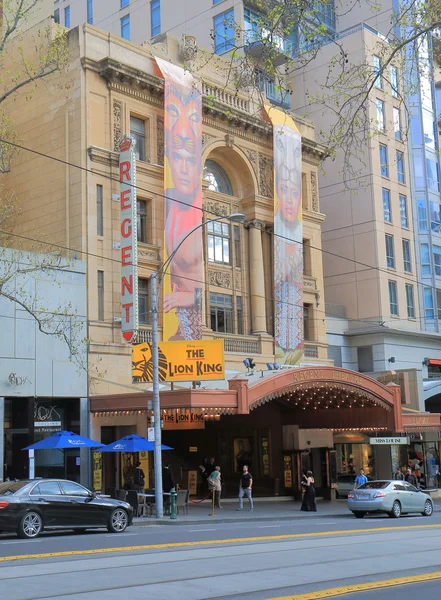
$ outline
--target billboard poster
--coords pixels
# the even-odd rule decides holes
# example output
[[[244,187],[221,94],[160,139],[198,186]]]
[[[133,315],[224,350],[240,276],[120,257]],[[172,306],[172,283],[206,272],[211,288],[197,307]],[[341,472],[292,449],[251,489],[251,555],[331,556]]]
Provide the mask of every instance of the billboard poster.
[[[136,168],[135,139],[126,136],[120,143],[119,168],[120,192],[121,275],[121,325],[123,337],[127,342],[131,342],[135,337],[138,326],[138,282],[137,267],[138,263],[137,240],[137,215],[136,192]]]
[[[202,336],[202,302],[204,282],[202,228],[191,233],[193,229],[202,224],[202,97],[199,85],[190,73],[182,68],[161,59],[155,58],[165,80],[164,93],[164,224],[164,262],[182,244],[172,259],[163,282],[163,341],[188,340],[199,340]]]
[[[195,381],[225,379],[224,356],[224,340],[203,340],[193,342],[189,341],[159,342],[159,381]],[[152,347],[151,343],[146,342],[132,345],[132,378],[134,383],[151,382],[153,376],[152,353]]]
[[[292,118],[277,108],[266,106],[265,110],[273,126],[274,178],[274,287],[275,358],[279,364],[293,365],[299,362],[303,355],[304,340],[303,321],[303,267],[302,232],[301,177],[302,173],[301,146],[301,136]]]

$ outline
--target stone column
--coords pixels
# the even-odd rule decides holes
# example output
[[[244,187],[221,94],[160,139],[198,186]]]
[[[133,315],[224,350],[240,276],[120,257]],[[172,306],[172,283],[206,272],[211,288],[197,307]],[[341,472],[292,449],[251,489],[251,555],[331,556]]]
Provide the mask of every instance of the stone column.
[[[4,481],[5,474],[4,473],[4,458],[5,460],[4,453],[4,410],[5,402],[4,397],[0,397],[0,482]]]
[[[254,220],[249,223],[249,254],[250,276],[251,314],[251,326],[252,333],[267,333],[266,318],[265,285],[262,237],[262,232],[265,228],[264,223]]]
[[[91,457],[91,453],[94,449],[82,448],[80,451],[80,483],[86,487],[91,488],[91,464],[92,466]],[[85,397],[80,398],[80,435],[86,437],[90,437],[90,405],[89,398]]]

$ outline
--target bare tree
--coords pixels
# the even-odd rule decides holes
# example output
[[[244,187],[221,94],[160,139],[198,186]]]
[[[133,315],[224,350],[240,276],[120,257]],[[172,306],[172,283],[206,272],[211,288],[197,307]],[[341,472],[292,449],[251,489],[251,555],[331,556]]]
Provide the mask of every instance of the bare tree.
[[[12,117],[14,97],[18,94],[25,94],[29,99],[39,83],[66,69],[69,59],[66,30],[54,24],[33,28],[34,35],[29,34],[28,26],[37,19],[43,4],[40,0],[0,0],[0,12],[2,19],[0,34],[0,296],[17,305],[35,320],[40,332],[58,338],[66,343],[72,360],[82,367],[86,367],[85,338],[85,315],[78,315],[78,309],[72,302],[57,303],[55,294],[50,306],[46,306],[38,292],[39,284],[43,281],[57,287],[60,271],[72,270],[73,263],[60,248],[53,247],[42,238],[38,241],[30,241],[18,236],[14,228],[20,213],[19,203],[13,192],[4,192],[1,178],[7,177],[16,151],[11,143],[19,142]]]
[[[388,82],[388,91],[396,84],[390,80],[391,66],[395,66],[400,74],[400,80],[393,95],[406,111],[406,102],[419,86],[419,74],[424,73],[432,76],[431,50],[438,47],[436,43],[441,27],[441,0],[409,0],[395,4],[374,0],[254,0],[247,9],[244,25],[231,21],[224,21],[225,35],[212,31],[213,49],[220,45],[222,51],[227,50],[226,86],[235,85],[238,91],[246,90],[255,101],[256,111],[265,101],[269,93],[278,100],[281,107],[289,111],[289,96],[296,113],[308,117],[315,111],[327,112],[329,127],[318,132],[320,141],[328,147],[328,157],[335,157],[337,152],[343,152],[342,177],[347,185],[357,179],[357,167],[365,161],[366,142],[378,124],[372,115],[373,91],[379,78]],[[380,33],[370,28],[376,39],[373,53],[380,59],[378,65],[354,57],[347,49],[347,36],[351,34],[351,30],[336,32],[333,21],[349,17],[357,25],[357,9],[368,7],[372,19],[388,11],[390,17]],[[298,103],[295,92],[296,84],[307,69],[310,73],[316,65],[326,64],[326,75],[318,80],[310,76],[304,104]],[[188,68],[203,71],[204,64],[217,59],[212,51],[198,50],[197,57]]]

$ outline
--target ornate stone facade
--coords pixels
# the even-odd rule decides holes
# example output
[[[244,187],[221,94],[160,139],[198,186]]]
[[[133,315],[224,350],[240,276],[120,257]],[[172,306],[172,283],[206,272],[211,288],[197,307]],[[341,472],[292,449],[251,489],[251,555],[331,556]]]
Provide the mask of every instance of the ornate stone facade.
[[[119,152],[119,145],[122,139],[123,134],[122,133],[122,114],[123,110],[122,103],[114,100],[113,105],[113,128],[114,150]]]
[[[229,289],[231,289],[231,272],[229,271],[210,269],[208,273],[209,284],[211,285]]]
[[[271,158],[260,153],[259,154],[259,191],[262,196],[269,197],[273,197],[274,189],[274,180],[273,163]]]
[[[157,164],[164,166],[164,121],[163,117],[157,116],[156,120],[157,140]]]

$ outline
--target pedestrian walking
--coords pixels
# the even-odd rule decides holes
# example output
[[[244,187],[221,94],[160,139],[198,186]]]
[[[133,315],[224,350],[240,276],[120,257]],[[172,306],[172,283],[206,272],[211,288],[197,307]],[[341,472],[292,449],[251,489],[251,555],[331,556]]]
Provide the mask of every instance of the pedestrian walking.
[[[306,475],[307,476],[303,475],[302,482],[302,487],[305,489],[302,502],[301,510],[308,512],[317,512],[316,501],[316,496],[314,483],[314,479],[312,471],[307,471]]]
[[[411,469],[409,468],[408,467],[407,472],[405,477],[405,481],[412,485],[416,487],[418,487],[418,482],[416,477],[415,474],[413,474]]]
[[[356,476],[354,484],[354,489],[355,489],[368,482],[368,479],[364,472],[364,469],[360,469],[360,471],[359,475]]]
[[[243,498],[245,495],[248,499],[250,507],[249,510],[251,511],[253,510],[252,487],[253,479],[251,473],[248,472],[248,467],[244,464],[240,482],[239,495],[239,506],[236,510],[240,511],[243,510]]]
[[[394,480],[400,481],[404,481],[405,478],[404,473],[403,473],[401,468],[399,467],[398,467],[394,474]]]
[[[215,493],[215,508],[223,509],[220,504],[221,492],[221,479],[220,466],[216,466],[214,471],[210,474],[207,480],[208,485],[210,491]]]

